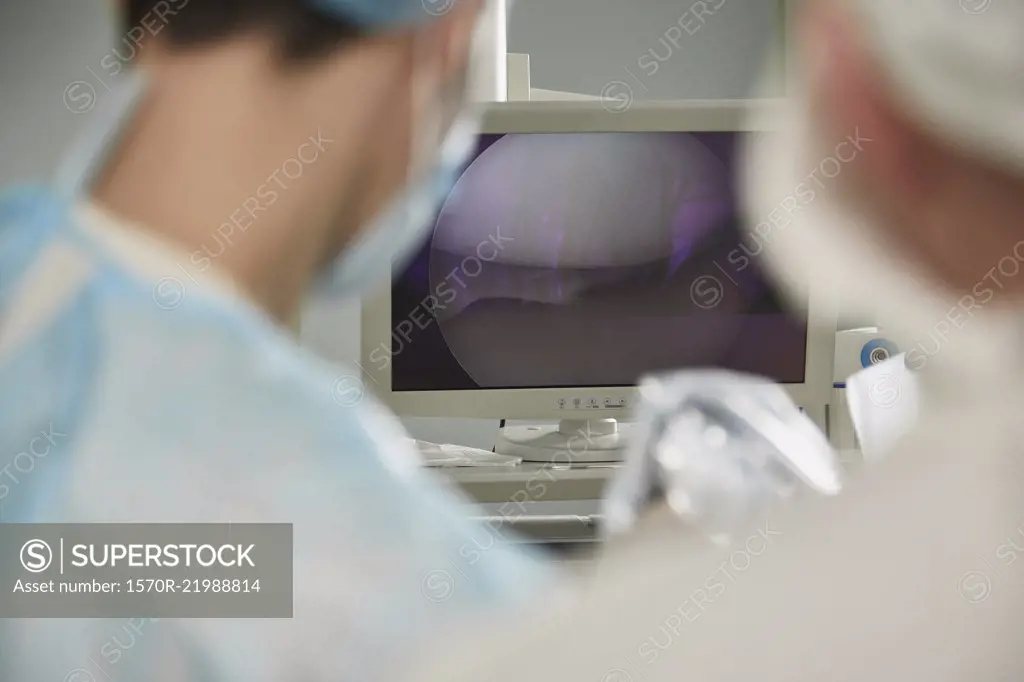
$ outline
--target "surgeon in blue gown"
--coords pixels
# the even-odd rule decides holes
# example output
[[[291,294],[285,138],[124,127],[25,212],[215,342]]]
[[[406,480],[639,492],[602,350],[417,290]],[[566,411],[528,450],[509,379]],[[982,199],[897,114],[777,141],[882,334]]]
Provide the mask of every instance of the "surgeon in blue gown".
[[[419,248],[461,161],[474,144],[476,121],[465,107],[484,4],[479,0],[438,3],[415,0],[210,0],[190,3],[126,0],[119,4],[125,27],[156,25],[88,113],[84,132],[48,185],[7,191],[0,202],[0,517],[6,523],[267,522],[294,524],[294,618],[285,620],[165,620],[130,624],[114,620],[0,620],[0,680],[255,682],[391,679],[413,650],[436,643],[455,623],[495,618],[532,597],[549,581],[546,567],[467,521],[463,499],[421,468],[396,419],[368,395],[356,370],[336,368],[305,352],[287,330],[309,292],[356,298],[386,279],[393,263]]]

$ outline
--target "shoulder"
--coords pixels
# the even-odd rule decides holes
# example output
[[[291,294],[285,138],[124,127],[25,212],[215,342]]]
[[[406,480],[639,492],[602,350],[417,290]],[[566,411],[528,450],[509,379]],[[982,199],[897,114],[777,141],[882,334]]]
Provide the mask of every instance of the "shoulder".
[[[0,189],[0,294],[25,272],[57,227],[67,220],[69,205],[44,189],[29,186]]]
[[[267,321],[194,295],[175,310],[161,310],[144,291],[102,296],[94,300],[98,356],[89,391],[80,408],[84,416],[74,448],[82,484],[111,482],[110,471],[117,471],[119,485],[135,478],[145,490],[165,500],[138,498],[135,502],[158,513],[169,505],[189,509],[172,501],[182,492],[209,515],[211,504],[227,504],[232,496],[290,511],[284,518],[313,505],[340,508],[371,496],[373,488],[398,485],[397,480],[419,476],[416,454],[397,419],[373,398],[358,372],[321,361]]]

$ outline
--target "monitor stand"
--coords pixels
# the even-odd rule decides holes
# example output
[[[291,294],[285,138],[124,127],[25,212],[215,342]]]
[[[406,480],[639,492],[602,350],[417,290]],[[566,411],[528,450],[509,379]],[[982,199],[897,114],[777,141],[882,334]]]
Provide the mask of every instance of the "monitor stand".
[[[506,426],[500,432],[495,448],[495,453],[522,458],[524,462],[547,463],[566,465],[621,462],[624,458],[629,424],[621,425],[614,419],[574,420],[562,420],[556,425]]]

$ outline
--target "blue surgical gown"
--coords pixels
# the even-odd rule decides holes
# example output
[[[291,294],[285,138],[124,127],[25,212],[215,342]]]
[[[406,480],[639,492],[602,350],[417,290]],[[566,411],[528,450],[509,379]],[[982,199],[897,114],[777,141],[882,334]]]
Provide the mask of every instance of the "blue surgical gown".
[[[174,267],[172,254],[125,232],[116,239],[84,218],[81,209],[44,190],[19,192],[0,201],[0,468],[0,512],[7,523],[105,522],[273,522],[294,524],[294,618],[290,620],[0,620],[0,679],[66,682],[364,680],[389,679],[422,648],[475,617],[493,618],[537,595],[550,576],[534,557],[513,549],[497,531],[469,523],[460,497],[420,466],[396,419],[368,396],[353,395],[354,384],[337,381],[349,373],[313,357],[244,300]]]

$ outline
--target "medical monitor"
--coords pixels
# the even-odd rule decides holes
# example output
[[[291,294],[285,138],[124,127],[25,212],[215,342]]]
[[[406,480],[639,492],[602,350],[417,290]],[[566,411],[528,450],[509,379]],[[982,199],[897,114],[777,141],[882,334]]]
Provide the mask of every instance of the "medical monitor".
[[[822,427],[831,386],[835,323],[820,302],[809,300],[806,312],[792,312],[766,275],[763,260],[767,239],[745,232],[738,194],[738,155],[747,136],[772,132],[750,129],[748,103],[637,103],[627,111],[613,112],[598,103],[501,103],[488,107],[479,144],[435,218],[429,241],[395,270],[391,287],[363,303],[362,364],[368,384],[400,415],[537,420],[625,418],[634,404],[637,379],[646,374],[685,368],[723,368],[770,377],[783,385]]]

